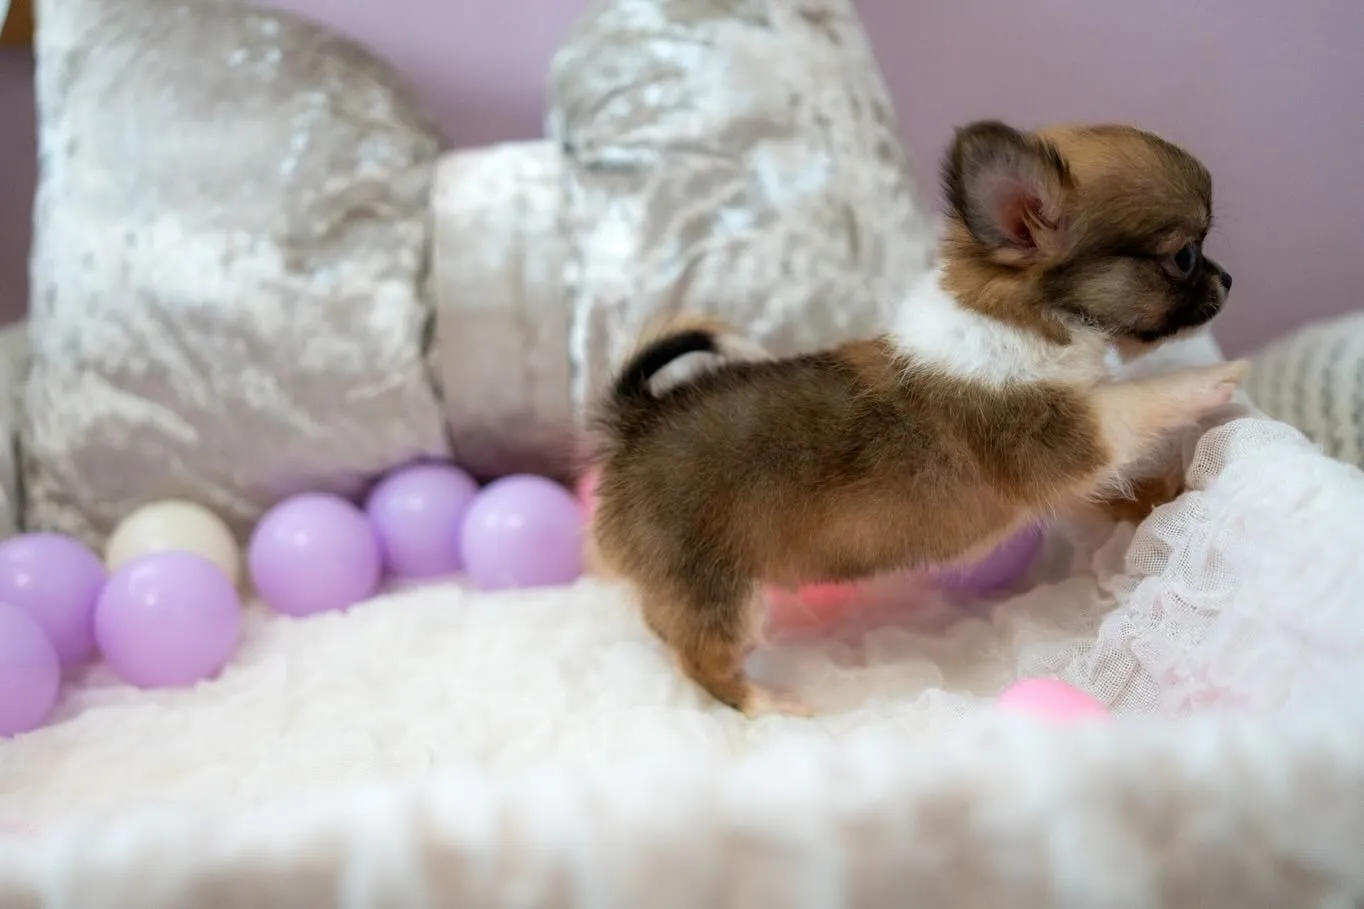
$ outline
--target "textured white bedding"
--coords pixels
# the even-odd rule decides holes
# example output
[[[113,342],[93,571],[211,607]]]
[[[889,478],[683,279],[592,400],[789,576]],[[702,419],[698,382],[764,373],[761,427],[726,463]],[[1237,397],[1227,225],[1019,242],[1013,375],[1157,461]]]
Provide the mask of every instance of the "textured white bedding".
[[[190,691],[145,694],[95,679],[66,705],[63,722],[0,746],[0,906],[164,907],[269,905],[430,906],[878,906],[903,887],[927,906],[1347,906],[1364,899],[1364,557],[1364,484],[1357,469],[1324,458],[1285,425],[1246,417],[1205,435],[1190,472],[1191,491],[1140,527],[1058,530],[1033,590],[991,609],[952,610],[930,601],[880,611],[826,639],[787,640],[755,655],[757,671],[796,689],[821,712],[814,720],[770,718],[752,722],[708,702],[680,677],[619,592],[591,580],[557,590],[474,595],[452,584],[388,595],[343,614],[297,622],[255,614],[245,647],[224,677]],[[993,712],[989,699],[1015,677],[1055,673],[1113,706],[1114,723],[1060,730]]]

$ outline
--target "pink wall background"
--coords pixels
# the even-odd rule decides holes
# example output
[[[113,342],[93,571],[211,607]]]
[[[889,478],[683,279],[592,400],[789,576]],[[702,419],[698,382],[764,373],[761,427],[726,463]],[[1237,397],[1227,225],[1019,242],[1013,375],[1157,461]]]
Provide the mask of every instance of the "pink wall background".
[[[1355,0],[1200,0],[1140,0],[1103,4],[1079,0],[955,0],[951,3],[859,0],[927,193],[932,191],[935,159],[954,123],[981,116],[1000,116],[1023,124],[1072,119],[1128,120],[1158,130],[1204,157],[1215,175],[1219,225],[1210,245],[1237,278],[1231,305],[1217,331],[1229,349],[1241,351],[1309,318],[1343,312],[1364,303],[1364,180],[1360,174],[1364,119],[1364,5]],[[307,13],[363,40],[404,70],[457,144],[473,144],[540,135],[547,63],[586,0],[291,0],[277,0],[278,5]],[[28,62],[20,52],[0,50],[0,316],[22,306],[22,271],[33,170]]]

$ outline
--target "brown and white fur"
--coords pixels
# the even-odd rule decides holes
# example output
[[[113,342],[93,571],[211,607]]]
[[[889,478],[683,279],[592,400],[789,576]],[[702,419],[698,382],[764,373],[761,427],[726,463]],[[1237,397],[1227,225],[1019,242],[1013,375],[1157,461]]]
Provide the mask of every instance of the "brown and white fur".
[[[1076,502],[1125,498],[1130,471],[1170,436],[1230,401],[1245,371],[1244,363],[1223,364],[1130,381],[1110,379],[1113,349],[1132,354],[1213,318],[1225,299],[1231,277],[1201,252],[1211,218],[1211,178],[1192,155],[1148,133],[1124,126],[1069,127],[1028,134],[989,120],[959,129],[942,167],[950,217],[942,240],[940,272],[912,296],[887,334],[799,357],[768,359],[715,325],[685,324],[647,341],[620,373],[598,412],[598,502],[591,545],[606,571],[636,587],[648,625],[676,653],[682,669],[719,701],[750,714],[801,708],[753,684],[742,667],[760,618],[759,585],[851,580],[911,565],[960,561],[985,551],[1022,524]],[[658,389],[658,374],[692,353],[719,357],[719,364]],[[1163,478],[1145,497],[1173,494]]]

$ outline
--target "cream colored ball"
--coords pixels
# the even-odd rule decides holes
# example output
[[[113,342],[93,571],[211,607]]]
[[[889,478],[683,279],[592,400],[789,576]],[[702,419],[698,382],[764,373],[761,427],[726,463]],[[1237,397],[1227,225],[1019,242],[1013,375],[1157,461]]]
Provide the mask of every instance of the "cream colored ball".
[[[165,500],[147,504],[136,510],[120,523],[108,539],[105,549],[105,566],[112,572],[133,559],[156,552],[171,551],[189,551],[201,556],[219,567],[235,586],[240,581],[242,554],[231,531],[224,521],[208,509],[194,502],[182,500]]]

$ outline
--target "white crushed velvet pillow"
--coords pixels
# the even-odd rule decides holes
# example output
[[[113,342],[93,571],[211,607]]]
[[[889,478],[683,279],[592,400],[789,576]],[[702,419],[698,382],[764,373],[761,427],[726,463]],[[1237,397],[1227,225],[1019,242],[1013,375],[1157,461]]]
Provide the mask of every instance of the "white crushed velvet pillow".
[[[435,311],[429,366],[441,385],[455,461],[483,476],[531,470],[565,478],[573,472],[575,427],[569,390],[568,312],[564,282],[569,243],[562,226],[562,153],[552,141],[540,140],[453,151],[437,163],[432,199],[433,219],[430,292]]]
[[[36,44],[41,170],[36,205],[30,324],[32,356],[22,437],[28,525],[99,541],[130,509],[152,498],[182,495],[204,502],[242,529],[279,497],[302,488],[355,491],[375,473],[414,456],[447,453],[440,403],[421,354],[430,311],[423,300],[432,168],[442,142],[398,80],[369,54],[315,25],[225,0],[41,0]]]
[[[529,469],[563,475],[572,468],[574,427],[616,359],[651,317],[685,308],[723,314],[781,353],[877,331],[885,315],[929,264],[932,233],[916,201],[886,94],[852,9],[844,0],[724,3],[623,0],[595,4],[555,61],[551,140],[448,153],[438,161],[439,141],[395,77],[363,51],[313,25],[223,0],[44,0],[37,47],[42,163],[33,264],[32,365],[21,434],[28,526],[71,532],[97,543],[132,507],[159,496],[190,496],[220,511],[241,531],[280,496],[303,488],[357,491],[375,474],[417,455],[450,455],[482,475]]]
[[[553,128],[568,156],[566,222],[573,245],[569,266],[574,394],[580,408],[597,392],[643,328],[661,315],[684,310],[720,314],[778,353],[792,353],[879,331],[888,312],[930,264],[934,234],[917,200],[890,101],[852,5],[845,0],[598,0],[553,65]]]

